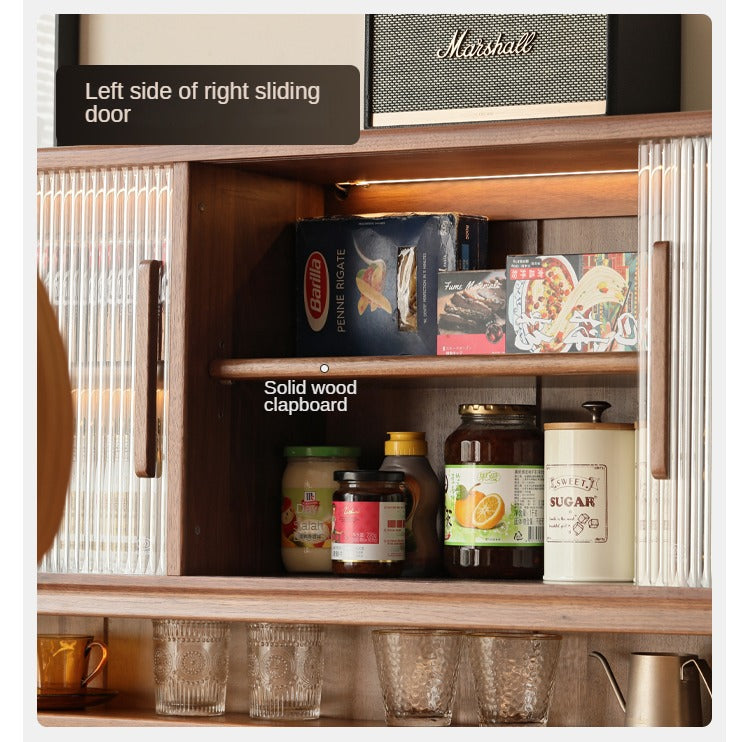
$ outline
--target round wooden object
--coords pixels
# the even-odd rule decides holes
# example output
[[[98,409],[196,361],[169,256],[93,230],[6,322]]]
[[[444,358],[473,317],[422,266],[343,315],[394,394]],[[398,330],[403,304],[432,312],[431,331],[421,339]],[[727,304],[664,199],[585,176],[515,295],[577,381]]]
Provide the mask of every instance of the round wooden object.
[[[60,524],[65,504],[72,459],[74,426],[71,388],[67,367],[67,357],[59,331],[55,315],[41,281],[37,278],[37,514],[37,559],[40,560],[51,546]]]

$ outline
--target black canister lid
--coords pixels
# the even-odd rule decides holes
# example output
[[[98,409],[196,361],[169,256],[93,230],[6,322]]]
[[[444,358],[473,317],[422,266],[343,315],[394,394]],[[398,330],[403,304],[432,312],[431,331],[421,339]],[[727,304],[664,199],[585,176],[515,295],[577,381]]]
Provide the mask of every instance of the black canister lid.
[[[612,406],[605,401],[588,401],[580,405],[592,415],[592,420],[588,422],[552,423],[548,423],[544,425],[544,431],[557,430],[633,430],[635,426],[633,423],[614,423],[602,422],[601,418],[603,413]]]
[[[336,470],[333,474],[334,480],[339,481],[389,482],[403,482],[405,477],[404,472],[398,471],[368,470]]]

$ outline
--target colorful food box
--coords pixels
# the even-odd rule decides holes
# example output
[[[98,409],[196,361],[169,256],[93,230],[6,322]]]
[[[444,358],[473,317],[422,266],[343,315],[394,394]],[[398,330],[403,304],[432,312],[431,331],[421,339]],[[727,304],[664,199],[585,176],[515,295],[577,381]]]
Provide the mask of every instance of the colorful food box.
[[[438,272],[442,270],[470,269],[485,266],[487,251],[487,218],[454,214],[420,214],[415,213],[319,218],[298,220],[296,230],[297,356],[393,355],[434,355],[436,351],[436,315]]]
[[[438,326],[437,355],[503,354],[505,350],[506,302],[506,270],[476,270],[440,273],[438,283],[437,322]]]
[[[631,252],[561,255],[527,255],[509,256],[507,263],[507,330],[506,353],[636,351],[639,343],[638,312],[638,254]]]

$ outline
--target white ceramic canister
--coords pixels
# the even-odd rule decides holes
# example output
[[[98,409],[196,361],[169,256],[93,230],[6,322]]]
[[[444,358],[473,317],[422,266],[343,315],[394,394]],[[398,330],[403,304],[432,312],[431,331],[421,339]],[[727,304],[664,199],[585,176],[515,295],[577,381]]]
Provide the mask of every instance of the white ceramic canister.
[[[587,402],[582,406],[592,412],[592,422],[550,423],[544,425],[544,526],[544,581],[561,582],[596,581],[615,581],[630,582],[634,581],[635,559],[636,441],[634,424],[601,422],[601,413],[611,405],[605,402]]]

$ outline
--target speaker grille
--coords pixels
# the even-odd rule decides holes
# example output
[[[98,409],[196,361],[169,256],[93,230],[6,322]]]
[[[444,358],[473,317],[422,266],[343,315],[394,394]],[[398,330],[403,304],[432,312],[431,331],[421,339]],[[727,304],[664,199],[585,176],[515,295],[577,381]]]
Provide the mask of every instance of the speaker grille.
[[[598,101],[607,100],[607,16],[591,14],[397,14],[371,16],[371,109],[373,114],[397,112]],[[437,58],[436,51],[448,49],[455,34],[467,31],[462,49],[480,41],[492,48],[501,32],[503,43],[517,41],[530,32],[536,33],[529,53],[463,58],[452,56]]]

